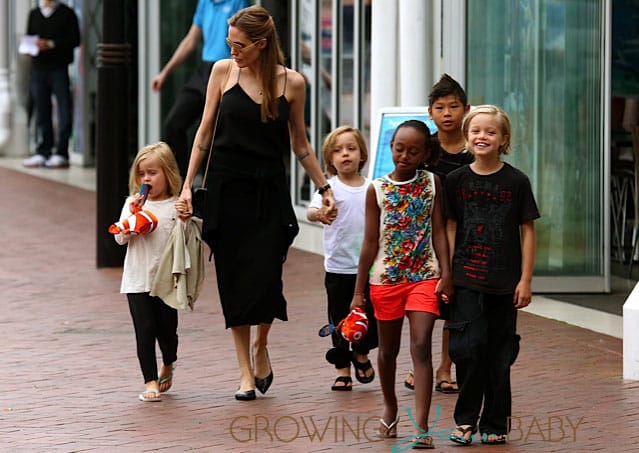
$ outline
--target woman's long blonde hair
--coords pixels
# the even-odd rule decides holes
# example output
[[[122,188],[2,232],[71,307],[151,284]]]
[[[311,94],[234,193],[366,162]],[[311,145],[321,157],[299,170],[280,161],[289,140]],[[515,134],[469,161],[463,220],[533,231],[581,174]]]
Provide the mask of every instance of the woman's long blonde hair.
[[[280,47],[279,39],[273,18],[265,9],[259,6],[252,6],[240,10],[228,20],[229,26],[235,27],[244,33],[251,42],[256,42],[263,39],[267,41],[260,53],[260,70],[262,78],[262,91],[263,101],[261,105],[261,119],[263,123],[270,119],[276,119],[278,114],[277,76],[278,65],[285,65],[284,55]]]

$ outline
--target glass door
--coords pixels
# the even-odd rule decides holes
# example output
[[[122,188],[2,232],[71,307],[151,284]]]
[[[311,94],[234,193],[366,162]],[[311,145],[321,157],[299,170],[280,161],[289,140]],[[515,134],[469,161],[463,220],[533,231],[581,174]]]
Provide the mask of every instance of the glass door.
[[[506,159],[529,176],[542,216],[536,223],[537,243],[534,289],[539,292],[593,292],[609,290],[608,231],[608,165],[606,116],[610,98],[607,89],[605,31],[608,24],[605,0],[492,0],[467,2],[467,89],[471,105],[489,103],[499,105],[507,111],[513,123],[513,151]]]

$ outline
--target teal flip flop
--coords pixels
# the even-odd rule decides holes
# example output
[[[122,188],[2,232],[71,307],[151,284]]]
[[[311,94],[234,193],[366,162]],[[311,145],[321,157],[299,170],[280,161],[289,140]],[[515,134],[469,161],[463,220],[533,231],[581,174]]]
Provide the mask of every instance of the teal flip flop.
[[[462,445],[470,445],[473,440],[473,436],[476,431],[476,427],[468,426],[469,427],[456,426],[454,431],[458,431],[462,433],[461,435],[456,435],[453,433],[450,434],[449,439],[453,442]],[[470,436],[467,437],[465,436],[470,433]]]

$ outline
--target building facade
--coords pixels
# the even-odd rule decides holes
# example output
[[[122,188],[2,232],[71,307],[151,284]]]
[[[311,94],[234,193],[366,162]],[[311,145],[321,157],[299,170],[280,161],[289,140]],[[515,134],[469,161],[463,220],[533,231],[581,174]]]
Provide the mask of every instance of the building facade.
[[[372,148],[376,147],[380,108],[391,107],[426,110],[429,88],[445,71],[465,86],[471,104],[494,103],[507,110],[513,123],[513,152],[506,159],[529,176],[543,218],[536,222],[537,252],[533,290],[539,292],[609,292],[612,262],[628,260],[639,229],[632,221],[638,201],[630,131],[637,122],[636,104],[639,97],[636,20],[639,7],[631,0],[345,0],[261,1],[274,14],[291,66],[305,75],[308,82],[307,121],[310,140],[318,156],[325,133],[340,125],[351,124],[362,130]],[[137,16],[136,68],[138,144],[160,140],[162,118],[173,91],[158,94],[150,90],[150,81],[189,28],[195,1],[139,0],[135,9]],[[95,121],[92,101],[96,83],[91,54],[100,37],[100,8],[109,1],[80,0],[69,1],[81,15],[84,41],[75,65],[76,133],[72,158],[77,165],[94,165],[90,128]],[[315,188],[292,157],[289,163],[291,193],[302,228],[294,246],[321,253],[321,227],[305,221],[305,208]],[[19,84],[21,71],[15,45],[26,24],[25,1],[3,0],[8,22],[0,46],[8,50],[6,58],[0,52],[0,92],[5,67],[9,85]],[[26,149],[5,144],[0,155]],[[13,132],[20,128],[20,117],[13,113]],[[177,90],[184,75],[177,74],[172,90]],[[384,150],[370,149],[374,158]]]

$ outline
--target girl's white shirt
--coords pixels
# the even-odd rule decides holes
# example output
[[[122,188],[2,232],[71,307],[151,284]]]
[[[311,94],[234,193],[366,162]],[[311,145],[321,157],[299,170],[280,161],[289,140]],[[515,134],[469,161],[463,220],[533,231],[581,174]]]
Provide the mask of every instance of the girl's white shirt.
[[[332,189],[338,211],[336,220],[330,225],[324,225],[323,235],[324,249],[324,264],[326,272],[341,274],[357,274],[360,253],[364,237],[366,194],[367,189],[371,181],[367,177],[361,186],[354,187],[342,183],[337,176],[333,176],[328,181]],[[309,208],[322,208],[322,196],[316,192],[313,196]]]
[[[178,219],[175,204],[177,197],[174,197],[160,201],[147,200],[142,209],[152,212],[158,220],[158,227],[153,231],[145,235],[133,235],[115,234],[115,241],[121,245],[128,244],[124,265],[120,293],[141,293],[150,291],[152,281],[157,271],[160,259],[167,245],[169,237],[177,219]],[[127,197],[120,216],[120,221],[131,215],[129,205],[132,199]]]

